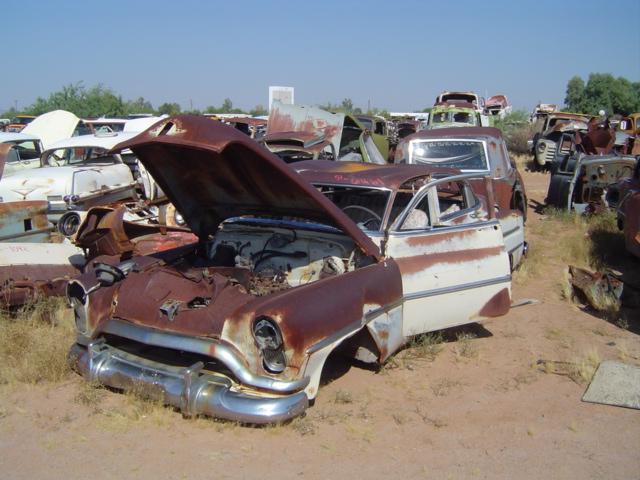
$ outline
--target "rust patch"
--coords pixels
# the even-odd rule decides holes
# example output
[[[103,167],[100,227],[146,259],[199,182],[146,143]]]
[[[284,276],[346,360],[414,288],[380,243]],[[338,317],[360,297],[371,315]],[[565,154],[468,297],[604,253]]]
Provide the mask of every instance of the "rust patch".
[[[496,256],[502,253],[503,247],[486,247],[488,248],[470,249],[462,251],[458,251],[439,253],[431,253],[396,259],[397,262],[403,275],[410,275],[427,269],[437,264],[446,263],[461,263],[473,261],[488,257]]]
[[[503,288],[490,299],[483,307],[478,314],[483,317],[496,317],[504,315],[509,311],[511,303],[510,293],[508,288]]]

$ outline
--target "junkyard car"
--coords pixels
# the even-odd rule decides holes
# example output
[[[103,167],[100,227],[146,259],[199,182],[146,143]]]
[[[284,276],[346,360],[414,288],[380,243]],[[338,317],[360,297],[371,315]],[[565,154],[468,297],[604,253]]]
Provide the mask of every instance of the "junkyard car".
[[[590,117],[586,115],[558,112],[541,117],[535,125],[537,131],[531,141],[530,147],[534,156],[535,164],[539,169],[549,169],[555,158],[557,152],[564,154],[569,152],[569,145],[565,142],[560,142],[564,134],[587,130]]]
[[[574,209],[582,214],[586,210],[596,210],[600,208],[616,208],[619,200],[618,183],[625,178],[631,178],[638,161],[638,156],[625,154],[616,150],[624,145],[617,145],[617,139],[620,132],[615,132],[607,120],[600,122],[594,121],[589,122],[587,131],[578,131],[562,134],[551,168],[551,174],[546,201],[550,205],[569,210]]]
[[[512,111],[512,107],[509,102],[507,96],[499,94],[501,95],[495,95],[487,99],[484,107],[486,115],[496,117],[501,119],[506,117]]]
[[[488,119],[478,111],[473,104],[467,102],[457,101],[450,101],[437,104],[433,107],[430,113],[427,125],[427,129],[453,127],[488,126]]]
[[[66,293],[75,311],[77,341],[70,353],[75,366],[88,380],[121,389],[140,389],[189,414],[204,414],[250,423],[278,422],[301,414],[317,395],[325,359],[339,346],[362,360],[383,362],[413,335],[502,315],[510,309],[510,271],[500,226],[483,199],[474,194],[467,181],[473,176],[453,172],[434,174],[432,167],[386,166],[333,162],[298,163],[300,174],[241,132],[200,116],[172,117],[117,147],[131,149],[154,177],[200,240],[197,244],[148,256],[132,256],[124,261],[111,256],[95,258],[82,276],[70,282]],[[363,197],[377,197],[380,205],[371,213],[371,201],[363,208]],[[358,212],[370,214],[357,225],[353,215]],[[317,175],[313,186],[304,175]]]
[[[373,134],[351,115],[328,112],[316,107],[297,105],[288,105],[275,101],[272,105],[268,121],[266,135],[260,140],[267,148],[288,163],[312,159],[322,159],[348,161],[359,161],[370,163],[386,164],[388,159],[378,148],[374,140],[375,135],[380,141],[381,135]],[[385,136],[386,154],[388,154],[388,141]]]
[[[454,102],[466,102],[474,105],[478,112],[482,113],[484,110],[484,99],[474,92],[468,91],[444,91],[437,96],[433,106],[441,103]]]
[[[74,137],[54,144],[42,154],[39,167],[17,172],[0,180],[0,196],[3,202],[13,201],[42,200],[49,201],[49,218],[55,221],[71,207],[90,206],[96,199],[103,204],[135,197],[136,182],[131,169],[120,154],[113,155],[105,153],[117,143],[135,134],[113,134],[103,135],[89,135]]]
[[[4,159],[4,168],[2,172],[2,176],[7,176],[23,169],[34,168],[40,165],[40,158],[42,151],[42,145],[40,139],[34,135],[25,134],[21,132],[16,133],[4,132],[0,132],[0,144],[7,144],[14,145],[16,148],[7,148]]]
[[[492,127],[463,127],[420,131],[403,139],[396,150],[396,163],[439,166],[449,168],[457,168],[466,173],[483,173],[493,179],[492,185],[495,195],[495,202],[505,235],[505,242],[509,250],[513,267],[517,266],[526,250],[524,239],[524,222],[526,221],[527,199],[523,180],[515,164],[510,157],[500,130]],[[472,185],[478,189],[478,193],[483,194],[484,184],[473,180]]]
[[[624,179],[618,183],[619,201],[617,207],[618,226],[624,233],[626,250],[640,259],[640,162],[637,162],[634,174],[631,178]]]
[[[33,121],[36,117],[32,115],[18,115],[12,119],[10,123],[5,127],[5,131],[14,133],[21,132],[29,123]]]

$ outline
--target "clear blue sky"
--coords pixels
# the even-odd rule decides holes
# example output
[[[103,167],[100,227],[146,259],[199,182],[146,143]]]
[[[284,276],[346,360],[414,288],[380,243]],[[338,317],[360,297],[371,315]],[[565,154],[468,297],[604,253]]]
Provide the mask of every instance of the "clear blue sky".
[[[244,109],[268,102],[268,85],[290,85],[296,88],[296,103],[314,104],[351,98],[356,106],[370,105],[399,112],[429,106],[442,89],[472,89],[485,96],[504,92],[516,107],[529,109],[539,101],[562,103],[568,79],[577,74],[585,79],[590,72],[606,72],[640,82],[640,0],[603,0],[473,1],[439,2],[406,0],[401,2],[355,1],[278,1],[113,0],[99,1],[11,0],[3,3],[3,65],[0,81],[0,111],[13,106],[23,107],[67,84],[82,80],[86,86],[102,83],[127,99],[143,96],[155,105],[169,100],[197,108],[221,104],[225,96]]]

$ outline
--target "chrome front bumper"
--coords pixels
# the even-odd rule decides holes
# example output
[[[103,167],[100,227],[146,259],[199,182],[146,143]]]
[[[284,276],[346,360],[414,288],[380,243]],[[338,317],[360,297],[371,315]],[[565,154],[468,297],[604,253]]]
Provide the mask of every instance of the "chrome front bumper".
[[[73,366],[88,381],[119,389],[138,392],[150,397],[160,399],[166,404],[179,408],[186,416],[203,415],[250,424],[265,424],[286,421],[302,414],[308,406],[308,399],[304,391],[282,395],[257,395],[233,390],[231,380],[224,376],[200,372],[204,365],[200,362],[188,368],[174,367],[144,359],[107,345],[102,339],[85,346],[73,344],[69,355]]]

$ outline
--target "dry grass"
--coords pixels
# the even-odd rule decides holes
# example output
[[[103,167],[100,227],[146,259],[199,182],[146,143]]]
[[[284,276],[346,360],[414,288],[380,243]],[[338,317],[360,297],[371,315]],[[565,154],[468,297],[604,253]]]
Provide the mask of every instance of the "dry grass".
[[[65,305],[61,298],[46,298],[24,307],[15,314],[0,313],[0,384],[54,382],[62,380],[69,374],[70,368],[67,358],[68,351],[74,340],[75,335],[72,312]]]
[[[116,407],[104,410],[96,407],[96,413],[100,413],[100,419],[97,423],[105,430],[116,432],[125,432],[132,428],[141,422],[149,422],[157,426],[167,426],[171,419],[172,412],[170,408],[165,407],[160,399],[154,398],[135,390],[124,392],[124,405],[120,405]],[[95,399],[89,396],[89,402]]]
[[[467,332],[463,332],[456,335],[457,343],[453,348],[453,352],[457,360],[464,359],[477,358],[479,352],[476,344],[472,343],[472,340],[476,338],[475,334]]]
[[[538,365],[539,369],[545,373],[567,376],[576,383],[581,384],[589,383],[592,379],[601,361],[600,355],[596,349],[591,349],[582,355],[575,357],[573,361],[541,361]]]
[[[443,378],[433,383],[431,387],[432,392],[436,396],[447,396],[453,388],[458,387],[462,385],[459,381],[455,381],[448,378]]]
[[[432,362],[443,349],[444,338],[441,332],[437,332],[435,333],[430,333],[413,337],[410,341],[407,348],[406,355],[411,358],[416,359],[424,359]]]
[[[347,391],[342,390],[338,390],[335,392],[334,403],[339,404],[349,404],[353,403],[353,398],[351,393]]]

